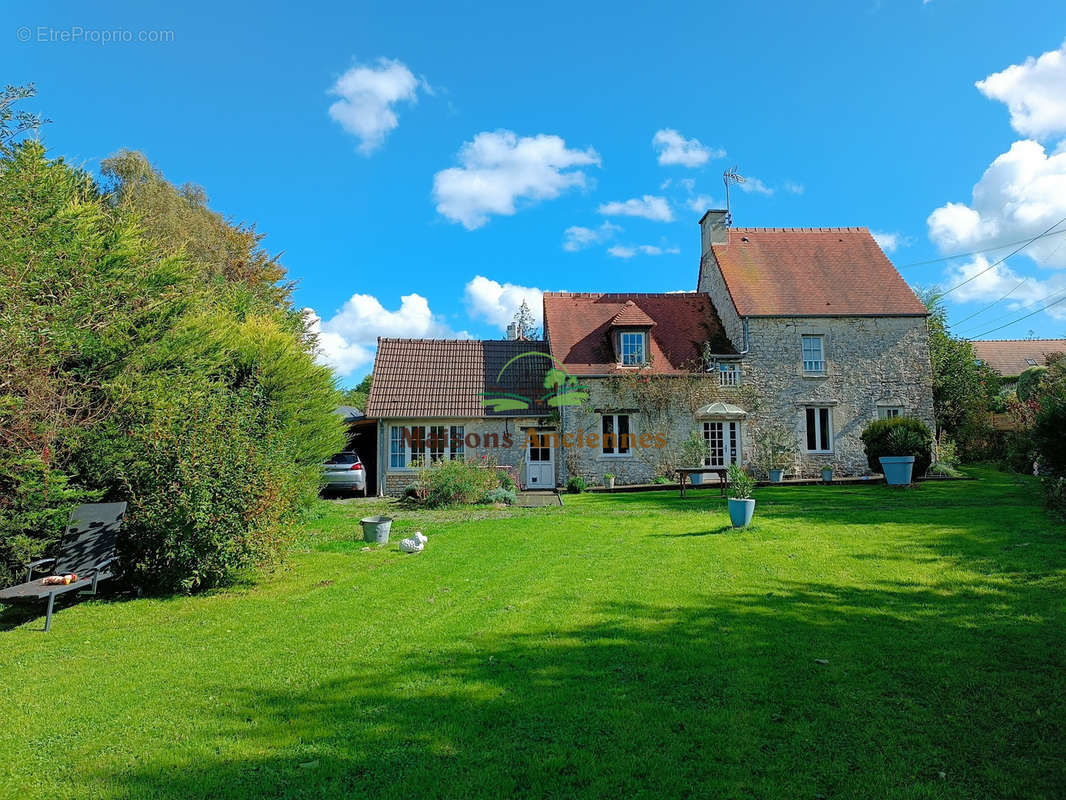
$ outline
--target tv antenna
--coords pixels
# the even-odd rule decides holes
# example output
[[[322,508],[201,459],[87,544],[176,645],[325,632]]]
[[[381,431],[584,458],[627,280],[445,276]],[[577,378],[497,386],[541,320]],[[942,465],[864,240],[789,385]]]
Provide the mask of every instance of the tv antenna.
[[[746,182],[746,178],[737,171],[737,166],[734,166],[723,172],[723,181],[725,188],[727,210],[726,208],[725,226],[731,227],[732,223],[729,187],[731,183],[740,184]]]

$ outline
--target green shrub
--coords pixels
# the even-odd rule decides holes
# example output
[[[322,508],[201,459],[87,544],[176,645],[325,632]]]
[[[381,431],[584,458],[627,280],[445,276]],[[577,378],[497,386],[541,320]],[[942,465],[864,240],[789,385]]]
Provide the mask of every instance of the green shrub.
[[[425,498],[426,492],[424,487],[419,482],[413,482],[405,487],[402,493],[402,499],[422,502]]]
[[[491,490],[487,492],[483,501],[487,503],[500,503],[508,505],[514,505],[517,501],[517,495],[515,491],[506,489],[500,487]]]
[[[1056,393],[1045,396],[1037,413],[1032,435],[1032,442],[1039,457],[1041,471],[1050,471],[1059,476],[1066,475],[1066,394]]]
[[[755,480],[739,465],[734,463],[729,466],[728,472],[729,480],[729,496],[734,499],[751,499],[755,486]]]
[[[1023,371],[1019,376],[1016,383],[1016,397],[1023,402],[1036,398],[1042,390],[1047,379],[1049,371],[1047,366],[1032,366]]]
[[[495,470],[462,460],[443,460],[421,470],[419,480],[425,491],[425,503],[432,507],[480,503],[489,491],[498,487],[499,481]]]
[[[586,483],[583,477],[578,475],[573,475],[567,481],[566,487],[569,494],[579,494],[585,491],[586,487]]]
[[[670,484],[675,483],[671,479],[665,476],[660,475],[653,478],[653,483],[660,485]]]
[[[915,456],[914,473],[915,477],[924,475],[932,462],[932,435],[927,425],[921,420],[910,417],[901,416],[895,418],[873,421],[866,427],[861,436],[871,470],[878,472],[882,470],[879,459],[883,456]]]
[[[499,487],[503,489],[512,491],[516,489],[516,483],[508,471],[500,469],[498,473],[499,477]]]

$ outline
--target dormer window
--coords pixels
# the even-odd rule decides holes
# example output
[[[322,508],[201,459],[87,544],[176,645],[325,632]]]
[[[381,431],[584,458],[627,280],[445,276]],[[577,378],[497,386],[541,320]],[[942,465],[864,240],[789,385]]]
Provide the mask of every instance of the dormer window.
[[[642,331],[624,331],[619,334],[620,338],[620,352],[622,366],[640,366],[646,363],[646,333]]]

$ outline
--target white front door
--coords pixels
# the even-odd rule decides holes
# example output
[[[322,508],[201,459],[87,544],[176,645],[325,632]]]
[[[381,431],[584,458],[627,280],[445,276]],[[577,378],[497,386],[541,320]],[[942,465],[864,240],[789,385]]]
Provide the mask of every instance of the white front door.
[[[727,467],[731,464],[740,463],[740,423],[733,421],[725,422],[704,422],[704,435],[708,448],[708,460],[707,465],[713,467]]]
[[[545,432],[538,432],[537,436],[527,435],[525,482],[525,489],[553,489],[555,485],[554,474],[554,459],[550,436]]]

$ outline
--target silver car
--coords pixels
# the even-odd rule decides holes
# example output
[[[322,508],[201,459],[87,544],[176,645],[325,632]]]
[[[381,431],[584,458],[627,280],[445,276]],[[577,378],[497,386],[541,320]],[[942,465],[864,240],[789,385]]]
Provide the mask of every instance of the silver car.
[[[332,456],[323,466],[323,471],[325,484],[323,489],[354,492],[360,491],[366,497],[366,471],[358,454],[352,451],[345,451]]]

